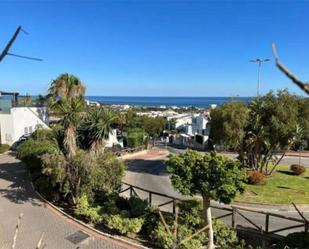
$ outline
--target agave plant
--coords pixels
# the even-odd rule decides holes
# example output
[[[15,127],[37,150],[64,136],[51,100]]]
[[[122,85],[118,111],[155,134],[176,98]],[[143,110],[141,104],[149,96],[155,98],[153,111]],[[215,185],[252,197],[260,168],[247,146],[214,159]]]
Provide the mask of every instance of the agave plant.
[[[98,108],[94,108],[89,110],[88,114],[82,122],[81,129],[89,144],[89,148],[95,152],[104,149],[104,142],[109,138],[109,134],[111,133],[117,117],[112,111],[108,109]]]
[[[75,155],[77,148],[76,140],[77,134],[77,128],[84,114],[85,103],[83,98],[75,98],[70,101],[66,100],[66,99],[58,101],[53,105],[53,109],[57,116],[61,117],[61,123],[64,129],[64,142],[63,140],[66,155],[70,158]]]

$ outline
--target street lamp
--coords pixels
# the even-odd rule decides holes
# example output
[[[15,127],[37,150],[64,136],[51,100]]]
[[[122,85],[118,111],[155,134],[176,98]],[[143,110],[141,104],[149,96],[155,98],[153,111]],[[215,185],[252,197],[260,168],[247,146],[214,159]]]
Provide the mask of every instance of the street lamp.
[[[270,59],[266,58],[267,59],[260,58],[256,58],[258,59],[248,61],[251,62],[258,63],[258,72],[257,87],[257,97],[259,97],[260,81],[260,71],[262,63],[265,62],[270,61]]]

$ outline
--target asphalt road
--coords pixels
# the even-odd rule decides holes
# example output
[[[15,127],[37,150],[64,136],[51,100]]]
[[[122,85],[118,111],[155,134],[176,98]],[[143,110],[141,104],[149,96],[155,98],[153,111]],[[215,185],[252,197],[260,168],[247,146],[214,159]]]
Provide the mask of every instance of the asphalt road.
[[[125,182],[137,186],[153,191],[179,198],[186,198],[176,191],[173,188],[163,162],[166,156],[161,156],[161,157],[141,159],[141,158],[132,159],[127,161],[128,169],[125,178]],[[270,230],[273,230],[288,226],[300,224],[295,222],[271,217],[270,222]],[[262,227],[265,227],[265,215],[248,212],[241,212],[245,215],[252,221]],[[296,212],[283,210],[283,209],[272,210],[272,212],[291,217],[299,218],[299,216]],[[246,227],[254,227],[238,214],[237,216],[237,224]],[[169,199],[157,196],[152,196],[153,204],[159,204],[168,201]],[[213,209],[213,216],[220,216],[227,213],[225,211]],[[294,163],[298,158],[287,157],[282,163]],[[137,190],[138,195],[143,198],[148,198],[148,193]],[[291,232],[304,230],[302,229],[296,229],[280,232],[281,235],[285,235]],[[169,153],[181,153],[183,150],[168,148]],[[231,224],[231,216],[224,219],[227,224]],[[165,207],[165,210],[171,211],[172,206],[170,205]],[[307,166],[309,166],[309,161],[307,158],[302,160],[304,160]],[[309,212],[304,214],[309,218]],[[229,154],[229,156],[236,156],[232,154]],[[213,203],[217,205],[219,203]]]
[[[293,164],[298,164],[299,162],[299,157],[295,156],[286,156],[281,160],[280,164],[284,164],[288,165]],[[170,153],[178,154],[186,152],[185,151],[185,149],[181,149],[168,146],[167,149]],[[302,163],[305,167],[309,167],[309,158],[307,157],[301,157],[301,165]],[[221,153],[227,156],[232,158],[236,158],[237,156],[237,154],[235,153]],[[203,153],[205,152],[201,152],[199,153]]]

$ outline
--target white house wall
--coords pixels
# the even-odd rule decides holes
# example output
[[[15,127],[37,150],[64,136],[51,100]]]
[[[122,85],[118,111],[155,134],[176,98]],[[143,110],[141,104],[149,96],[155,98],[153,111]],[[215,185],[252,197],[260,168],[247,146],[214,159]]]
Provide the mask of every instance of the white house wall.
[[[48,128],[48,116],[46,108],[28,107],[18,107],[14,108],[11,108],[11,114],[1,114],[0,117],[1,133],[1,137],[2,143],[5,143],[11,145],[15,142],[19,140],[23,135],[29,134],[36,130],[37,127],[40,126],[43,128]]]
[[[10,146],[13,142],[13,136],[14,132],[13,125],[13,120],[11,115],[9,114],[0,114],[0,123],[1,139],[1,143],[4,144],[10,144]]]

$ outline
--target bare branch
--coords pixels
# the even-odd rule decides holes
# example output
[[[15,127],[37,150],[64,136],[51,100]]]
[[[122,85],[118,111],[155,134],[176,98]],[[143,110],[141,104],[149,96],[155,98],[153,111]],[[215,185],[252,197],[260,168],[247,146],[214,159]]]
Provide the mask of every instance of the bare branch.
[[[159,216],[160,214],[161,221],[164,226],[166,231],[171,235],[171,232],[162,214],[160,210],[159,211]]]
[[[293,205],[296,210],[303,220],[308,224],[309,224],[309,221],[305,218],[307,217],[304,217],[303,213],[299,210],[294,202],[292,202]]]
[[[181,241],[178,245],[180,245],[192,239],[201,233],[208,229],[209,229],[209,225],[208,225],[204,227],[192,235],[188,237]]]
[[[281,71],[295,84],[305,92],[308,94],[309,94],[309,83],[306,83],[302,81],[299,79],[287,69],[284,65],[280,63],[278,54],[276,48],[275,43],[273,43],[272,46],[273,55],[275,59],[276,63],[276,65],[279,69]]]

